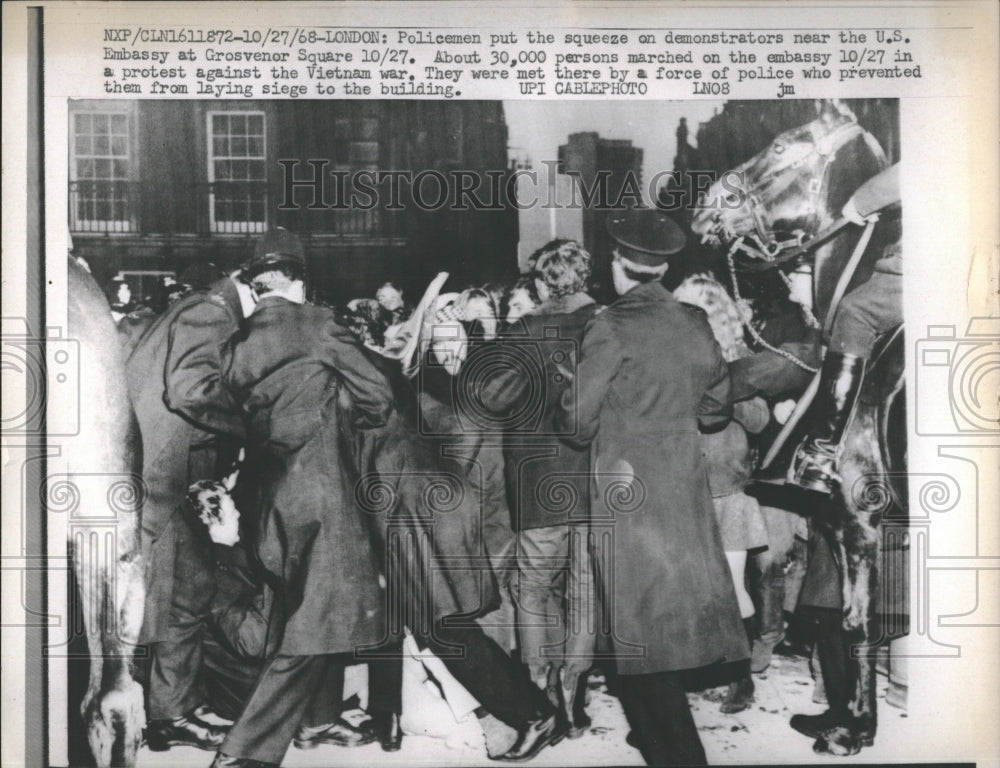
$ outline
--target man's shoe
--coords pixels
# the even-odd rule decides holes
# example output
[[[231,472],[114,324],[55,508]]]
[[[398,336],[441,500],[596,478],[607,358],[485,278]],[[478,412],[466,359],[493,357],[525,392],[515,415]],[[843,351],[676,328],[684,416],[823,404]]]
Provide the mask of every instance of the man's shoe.
[[[300,727],[293,741],[295,748],[306,750],[313,749],[323,744],[327,744],[342,747],[356,747],[366,745],[376,741],[376,735],[361,727],[356,727],[341,718],[326,726],[311,728]]]
[[[247,758],[232,757],[219,752],[211,764],[210,768],[278,768],[277,764],[255,760]]]
[[[525,762],[532,758],[545,747],[558,743],[565,736],[565,730],[559,727],[557,714],[531,721],[519,734],[518,739],[510,750],[497,759],[507,762]]]
[[[383,751],[390,752],[398,751],[401,747],[403,735],[400,723],[400,716],[396,713],[389,713],[373,712],[370,719],[360,726],[363,731],[371,735],[373,739],[378,741]]]
[[[174,746],[190,746],[205,750],[217,750],[225,739],[228,729],[203,722],[193,717],[179,717],[173,720],[152,720],[146,728],[146,744],[151,751],[165,751]]]
[[[801,714],[793,715],[790,721],[790,726],[795,730],[810,738],[817,739],[830,730],[843,724],[843,718],[837,717],[830,709],[818,715],[805,715]]]
[[[743,711],[750,707],[754,698],[754,684],[751,678],[747,676],[734,681],[729,684],[726,696],[720,707],[720,712],[727,714],[731,714]]]

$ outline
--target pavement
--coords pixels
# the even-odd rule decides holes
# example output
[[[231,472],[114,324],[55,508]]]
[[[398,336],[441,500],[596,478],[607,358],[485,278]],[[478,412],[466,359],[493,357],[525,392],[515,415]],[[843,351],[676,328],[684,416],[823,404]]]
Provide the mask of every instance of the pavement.
[[[812,740],[792,730],[787,723],[794,713],[816,714],[826,708],[812,701],[814,686],[806,658],[776,656],[767,672],[755,675],[755,701],[749,709],[729,716],[718,711],[725,692],[725,686],[689,693],[691,707],[710,765],[777,763],[884,763],[900,761],[900,745],[920,743],[905,711],[885,704],[887,680],[882,674],[877,676],[879,729],[874,745],[849,758],[818,755],[812,751]],[[326,768],[333,766],[495,766],[499,764],[486,758],[484,746],[465,730],[461,738],[446,739],[407,735],[399,752],[385,754],[377,744],[348,749],[324,745],[305,752],[291,746],[282,765],[288,768]],[[643,766],[640,753],[624,742],[629,728],[618,700],[609,693],[602,677],[591,676],[587,710],[593,721],[589,731],[577,740],[567,740],[544,750],[529,763],[533,766]],[[212,753],[178,746],[164,753],[153,753],[144,748],[139,754],[138,768],[211,765]]]

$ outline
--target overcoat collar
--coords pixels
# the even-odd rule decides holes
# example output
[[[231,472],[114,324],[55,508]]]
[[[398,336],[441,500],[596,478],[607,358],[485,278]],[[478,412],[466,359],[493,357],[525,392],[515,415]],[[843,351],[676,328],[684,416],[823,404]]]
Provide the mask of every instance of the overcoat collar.
[[[232,278],[228,277],[224,277],[211,285],[208,290],[210,296],[224,304],[238,317],[243,318],[242,307],[238,290]]]
[[[676,301],[672,294],[667,290],[659,280],[655,280],[650,282],[638,285],[620,297],[615,303],[617,305],[626,305],[636,303],[647,303],[653,301]]]
[[[581,308],[595,303],[594,299],[584,291],[582,291],[566,296],[548,300],[538,305],[530,314],[540,315],[561,314],[566,314],[574,312]]]

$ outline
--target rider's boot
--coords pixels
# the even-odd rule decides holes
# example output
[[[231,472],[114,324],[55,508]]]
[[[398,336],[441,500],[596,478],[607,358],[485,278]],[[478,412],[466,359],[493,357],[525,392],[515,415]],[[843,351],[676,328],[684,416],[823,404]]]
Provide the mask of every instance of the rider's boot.
[[[851,419],[864,376],[865,358],[846,353],[828,352],[823,362],[819,388],[813,401],[804,417],[811,426],[810,431],[796,449],[785,472],[785,483],[818,493],[830,494],[839,480],[836,468],[840,443]],[[773,465],[764,472],[773,477],[775,469],[779,469],[784,465]],[[767,481],[766,475],[755,479]]]

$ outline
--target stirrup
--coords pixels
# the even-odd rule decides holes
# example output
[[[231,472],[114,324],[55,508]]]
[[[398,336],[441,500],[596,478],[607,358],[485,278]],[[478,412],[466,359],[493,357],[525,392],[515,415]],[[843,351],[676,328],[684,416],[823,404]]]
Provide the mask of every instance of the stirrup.
[[[842,480],[836,469],[838,458],[838,446],[819,440],[803,442],[796,451],[786,477],[786,483],[808,490],[831,495]]]

